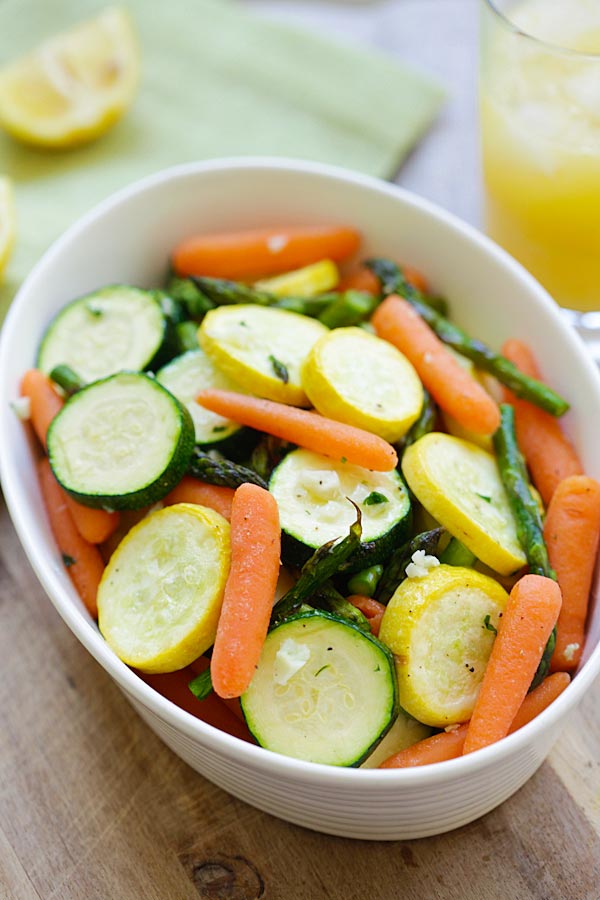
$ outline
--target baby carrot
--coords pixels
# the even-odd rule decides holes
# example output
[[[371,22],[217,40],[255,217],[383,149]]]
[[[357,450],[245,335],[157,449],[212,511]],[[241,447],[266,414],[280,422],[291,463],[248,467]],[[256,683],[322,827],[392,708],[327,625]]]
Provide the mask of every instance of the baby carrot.
[[[258,662],[267,632],[276,590],[280,564],[280,529],[277,503],[269,492],[254,484],[244,483],[238,487],[233,498],[231,522],[231,569],[228,577],[211,660],[211,677],[215,692],[222,698],[240,697],[248,688]]]
[[[572,670],[578,665],[583,648],[585,626],[590,590],[600,533],[600,483],[584,475],[575,475],[562,480],[556,488],[549,505],[544,525],[544,536],[551,565],[554,570],[564,599],[557,625],[556,645],[551,661],[551,671]]]
[[[369,623],[373,635],[377,637],[379,633],[382,618],[386,608],[383,604],[369,597],[357,594],[347,597],[348,601],[365,615]]]
[[[261,277],[287,272],[327,258],[337,262],[351,256],[360,246],[360,234],[352,228],[337,226],[284,226],[236,232],[200,235],[189,238],[176,247],[172,257],[173,266],[178,276],[199,275],[237,280],[254,280]]]
[[[157,674],[137,673],[148,685],[187,712],[218,729],[243,740],[251,742],[252,738],[245,724],[213,693],[201,701],[195,698],[189,689],[188,684],[194,676],[193,669],[189,668],[166,674]]]
[[[75,526],[73,519],[64,498],[64,494],[56,480],[47,459],[43,457],[38,464],[38,476],[43,497],[51,528],[71,579],[89,613],[95,618],[97,617],[96,595],[104,569],[104,564],[98,549],[82,537]]]
[[[398,768],[424,765],[456,758],[462,755],[468,727],[468,722],[451,731],[439,733],[410,746],[388,758],[381,764],[379,768]],[[513,733],[531,721],[553,702],[570,683],[570,676],[566,673],[557,673],[548,677],[525,697],[508,732]]]
[[[30,399],[30,419],[37,437],[44,448],[46,447],[46,437],[49,425],[64,405],[63,399],[59,395],[50,379],[38,369],[30,369],[25,372],[21,381],[21,395]]]
[[[511,591],[483,678],[470,722],[464,748],[465,754],[489,745],[506,736],[535,674],[548,639],[559,615],[562,600],[560,588],[556,582],[543,576],[528,574],[519,580]]]
[[[524,399],[515,397],[508,389],[504,388],[505,401],[513,405],[515,412],[515,423],[518,443],[524,455],[534,483],[547,506],[555,489],[559,482],[569,476],[583,473],[582,466],[576,452],[562,430],[557,418]],[[502,348],[502,354],[528,376],[541,380],[539,370],[530,347],[520,340],[512,339],[505,342]]]
[[[376,275],[369,269],[365,266],[361,266],[341,278],[337,289],[342,292],[349,290],[355,290],[376,295],[380,295],[380,282]]]
[[[322,416],[317,413],[275,402],[229,391],[208,388],[200,393],[197,400],[203,407],[233,420],[335,459],[344,460],[377,471],[389,471],[397,465],[397,454],[393,447],[381,438],[367,431]]]
[[[218,512],[228,520],[231,520],[231,510],[233,497],[235,492],[232,488],[207,484],[191,476],[185,476],[182,480],[163,500],[164,505],[173,505],[179,503],[191,503],[208,507]]]
[[[371,320],[379,337],[387,340],[399,349],[413,364],[425,387],[440,407],[453,417],[463,427],[478,434],[492,434],[500,425],[500,413],[496,403],[483,388],[460,364],[419,315],[405,300],[391,294],[376,310]]]
[[[110,512],[100,509],[94,509],[79,503],[65,493],[64,497],[76,527],[83,538],[91,543],[96,544],[102,543],[110,537],[118,527],[120,519],[119,513],[115,511]]]
[[[64,403],[50,379],[38,369],[29,369],[24,375],[21,382],[21,394],[30,399],[30,418],[39,441],[45,448],[47,431],[53,419],[63,407]],[[92,543],[100,543],[107,539],[118,527],[119,519],[118,513],[109,513],[103,510],[86,507],[64,494],[64,499],[68,506],[77,528],[83,538]]]

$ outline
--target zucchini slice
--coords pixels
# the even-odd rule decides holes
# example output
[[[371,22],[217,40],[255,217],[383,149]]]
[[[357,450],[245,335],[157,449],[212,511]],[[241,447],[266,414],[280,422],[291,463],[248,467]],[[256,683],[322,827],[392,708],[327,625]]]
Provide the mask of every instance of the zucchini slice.
[[[358,766],[385,734],[397,714],[395,673],[392,655],[379,641],[348,623],[321,612],[312,612],[288,619],[268,634],[256,672],[248,689],[241,699],[243,712],[250,730],[260,745],[272,751],[308,761],[340,766]]]
[[[284,539],[284,557],[292,564],[301,564],[320,546],[347,533],[357,515],[349,499],[360,507],[362,529],[361,548],[345,564],[345,572],[355,571],[384,560],[395,546],[401,543],[410,526],[411,508],[409,494],[399,473],[395,470],[387,472],[376,472],[348,463],[338,462],[305,449],[298,449],[288,454],[272,473],[269,488],[277,500]]]
[[[447,434],[431,432],[407,448],[402,459],[402,471],[411,490],[429,513],[480,560],[502,576],[511,574],[526,564],[526,558],[517,537],[515,520],[506,495],[494,456],[469,442]]]
[[[98,592],[99,628],[110,647],[126,663],[148,673],[171,672],[185,667],[209,648],[214,641],[230,560],[229,523],[214,510],[192,504],[178,504],[148,515],[128,533],[112,555],[103,575]]]
[[[392,443],[403,437],[420,414],[424,397],[422,384],[412,364],[391,344],[357,327],[337,328],[320,338],[313,347],[302,368],[302,384],[311,402],[320,413],[328,417],[369,431]]]
[[[199,343],[220,370],[251,392],[265,398],[297,406],[310,405],[301,383],[300,371],[301,366],[313,345],[328,329],[317,320],[285,310],[246,304],[222,306],[208,312],[199,328]]]
[[[430,570],[427,575],[407,578],[397,589],[387,607],[382,620],[379,637],[395,655],[400,705],[411,715],[422,723],[441,728],[468,720],[471,715],[508,595],[496,580],[471,569],[442,564]]]
[[[183,353],[158,371],[156,375],[157,381],[173,394],[188,410],[194,423],[196,443],[204,447],[215,446],[237,434],[244,428],[239,424],[209,411],[196,402],[196,398],[201,390],[208,388],[215,388],[243,392],[243,388],[223,374],[201,348]]]
[[[167,320],[156,295],[124,284],[104,288],[71,302],[60,311],[47,328],[38,351],[37,366],[48,375],[54,367],[63,364],[68,365],[86,384],[124,370],[139,371],[151,367],[159,354],[167,337]]]
[[[56,478],[67,492],[85,505],[113,509],[135,509],[155,503],[168,493],[182,478],[189,464],[194,446],[194,425],[186,408],[171,394],[151,377],[134,373],[120,373],[103,380],[97,381],[72,396],[51,424],[47,437],[49,459]]]

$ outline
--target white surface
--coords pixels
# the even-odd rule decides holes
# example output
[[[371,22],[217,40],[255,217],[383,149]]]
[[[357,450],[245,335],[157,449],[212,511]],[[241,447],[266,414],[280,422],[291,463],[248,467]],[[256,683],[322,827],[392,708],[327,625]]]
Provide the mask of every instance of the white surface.
[[[278,816],[325,832],[358,838],[407,839],[442,832],[471,821],[507,798],[535,771],[550,748],[568,714],[600,670],[600,606],[596,604],[583,668],[567,691],[533,723],[494,746],[467,757],[415,770],[350,770],[314,765],[278,756],[214,730],[154,692],[111,653],[75,593],[50,534],[38,492],[31,449],[25,430],[10,408],[23,369],[32,362],[39,338],[50,317],[67,299],[106,283],[121,281],[149,285],[163,277],[170,248],[189,232],[279,221],[352,222],[365,232],[365,250],[408,259],[430,275],[434,287],[448,295],[457,320],[497,347],[506,336],[528,337],[544,368],[554,373],[555,386],[576,402],[568,423],[588,473],[600,478],[600,378],[575,337],[566,331],[554,304],[531,277],[486,239],[432,205],[375,180],[316,165],[254,161],[184,166],[141,182],[102,204],[72,228],[48,251],[19,292],[4,326],[0,346],[0,470],[9,511],[34,569],[64,621],[131,699],[142,716],[173,750],[200,772],[235,795]]]

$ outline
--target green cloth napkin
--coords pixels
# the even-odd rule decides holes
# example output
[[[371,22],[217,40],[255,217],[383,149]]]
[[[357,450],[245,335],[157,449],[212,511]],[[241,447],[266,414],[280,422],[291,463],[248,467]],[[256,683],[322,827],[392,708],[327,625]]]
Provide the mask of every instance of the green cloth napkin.
[[[324,37],[250,14],[236,0],[128,0],[127,5],[139,33],[142,62],[142,80],[135,104],[120,123],[96,142],[75,150],[49,153],[32,150],[0,135],[0,171],[14,179],[17,205],[17,243],[0,289],[0,321],[17,288],[41,253],[71,222],[111,192],[147,174],[176,163],[228,155],[267,154],[310,159],[337,164],[388,178],[435,116],[444,95],[436,83],[385,56],[357,48],[335,44]],[[103,5],[91,0],[0,0],[0,64],[23,53],[46,37],[99,12]]]

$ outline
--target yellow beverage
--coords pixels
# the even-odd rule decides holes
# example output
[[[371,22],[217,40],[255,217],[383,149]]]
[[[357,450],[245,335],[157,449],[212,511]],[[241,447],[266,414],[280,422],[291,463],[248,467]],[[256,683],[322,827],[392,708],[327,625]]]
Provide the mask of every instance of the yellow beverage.
[[[481,122],[484,175],[486,190],[486,227],[491,236],[522,262],[562,305],[581,310],[600,309],[600,3],[596,0],[528,0],[508,7],[506,15],[518,28],[513,29],[488,7],[484,18],[481,89]]]

